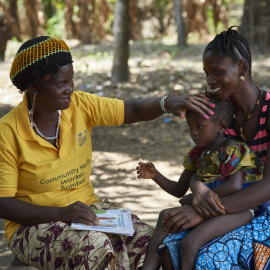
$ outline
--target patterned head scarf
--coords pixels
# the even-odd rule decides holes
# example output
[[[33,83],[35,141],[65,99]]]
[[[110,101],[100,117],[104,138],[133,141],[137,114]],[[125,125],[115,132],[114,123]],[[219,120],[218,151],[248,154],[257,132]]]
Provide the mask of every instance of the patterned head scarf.
[[[16,87],[22,91],[26,90],[27,86],[31,83],[36,79],[50,73],[55,72],[61,67],[65,65],[73,62],[69,47],[67,45],[63,40],[57,40],[53,38],[46,36],[41,36],[29,40],[22,44],[15,56],[10,72],[10,78],[12,82]]]

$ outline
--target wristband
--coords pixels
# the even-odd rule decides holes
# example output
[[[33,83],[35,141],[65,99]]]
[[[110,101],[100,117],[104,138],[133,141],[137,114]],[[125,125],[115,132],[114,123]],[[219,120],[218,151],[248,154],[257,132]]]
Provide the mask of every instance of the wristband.
[[[164,113],[170,114],[172,113],[165,108],[165,103],[167,99],[170,95],[166,95],[161,99],[160,104],[160,106],[162,110]]]

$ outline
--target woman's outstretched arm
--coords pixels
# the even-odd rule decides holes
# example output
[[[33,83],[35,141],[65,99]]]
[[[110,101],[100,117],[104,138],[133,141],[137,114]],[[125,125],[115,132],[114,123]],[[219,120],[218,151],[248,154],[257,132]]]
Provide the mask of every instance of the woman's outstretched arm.
[[[195,95],[177,96],[169,96],[166,100],[164,106],[167,110],[176,116],[185,117],[184,111],[188,109],[194,111],[203,117],[208,119],[208,115],[211,115],[211,109],[213,105],[208,101],[204,95],[200,94]],[[128,100],[124,101],[125,107],[125,114],[124,123],[128,124],[140,121],[146,121],[154,119],[164,114],[164,111],[162,110],[160,105],[161,97],[154,97],[156,98],[151,98],[132,101]]]

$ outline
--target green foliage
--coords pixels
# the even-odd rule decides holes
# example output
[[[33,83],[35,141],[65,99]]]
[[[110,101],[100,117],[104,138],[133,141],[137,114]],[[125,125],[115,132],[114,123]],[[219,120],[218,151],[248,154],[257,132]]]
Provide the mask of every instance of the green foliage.
[[[65,38],[66,34],[65,27],[64,13],[63,9],[57,9],[57,11],[55,15],[49,19],[47,21],[47,27],[46,31],[48,35],[53,37],[56,38],[61,38],[61,39]]]
[[[114,19],[114,14],[110,14],[108,19],[105,23],[104,26],[106,33],[111,35],[113,34],[112,31],[112,27]]]
[[[171,3],[171,0],[155,0],[155,5],[158,10],[163,10],[164,12],[164,9],[169,5],[167,4]]]
[[[235,10],[241,10],[242,5],[243,5],[245,0],[222,0],[221,2],[223,6],[224,5],[229,7],[230,14],[229,15],[229,25],[240,25],[241,21],[241,17],[239,16],[235,16],[233,12],[230,11]],[[208,21],[210,35],[215,35],[220,32],[224,30],[224,25],[221,23],[223,22],[218,22],[217,29],[215,29],[214,22],[214,18],[213,9],[212,5],[208,5],[207,9]]]
[[[216,35],[216,32],[218,33],[222,31],[223,29],[224,31],[223,27],[223,24],[220,22],[218,22],[217,29],[216,29],[217,31],[215,31],[214,19],[214,15],[212,6],[210,5],[208,5],[207,10],[208,23],[209,27],[209,31],[211,35]]]

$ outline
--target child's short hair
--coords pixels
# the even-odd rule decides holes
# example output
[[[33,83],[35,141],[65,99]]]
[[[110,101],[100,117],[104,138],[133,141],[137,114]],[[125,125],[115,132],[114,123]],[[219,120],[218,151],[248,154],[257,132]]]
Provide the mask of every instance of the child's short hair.
[[[211,92],[207,94],[207,96],[210,100],[211,103],[215,104],[215,107],[211,110],[215,113],[209,118],[213,121],[218,123],[224,120],[227,122],[227,126],[228,128],[231,124],[233,116],[233,110],[231,104],[232,103],[228,100],[218,100],[214,93]]]

